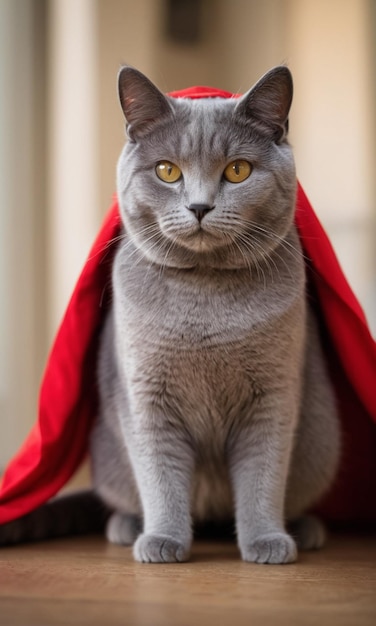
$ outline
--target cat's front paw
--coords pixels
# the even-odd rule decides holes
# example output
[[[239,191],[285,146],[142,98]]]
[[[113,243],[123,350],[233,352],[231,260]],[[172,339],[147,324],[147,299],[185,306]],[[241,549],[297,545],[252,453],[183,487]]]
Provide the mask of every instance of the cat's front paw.
[[[287,533],[278,532],[261,535],[248,544],[240,547],[243,560],[251,562],[267,564],[282,564],[295,562],[297,559],[297,548],[295,542]]]
[[[182,562],[188,560],[189,556],[189,547],[169,537],[163,536],[158,536],[143,534],[141,534],[134,545],[133,551],[134,557],[137,561],[151,563],[167,563]]]

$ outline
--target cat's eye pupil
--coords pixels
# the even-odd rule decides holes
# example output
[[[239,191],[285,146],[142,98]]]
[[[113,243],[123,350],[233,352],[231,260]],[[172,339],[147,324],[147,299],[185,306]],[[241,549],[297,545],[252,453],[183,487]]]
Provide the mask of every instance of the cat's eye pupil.
[[[161,161],[155,166],[155,171],[159,179],[165,182],[169,183],[173,183],[178,181],[182,177],[182,173],[179,167],[173,163],[168,161]]]
[[[252,171],[252,165],[248,161],[239,159],[232,162],[228,164],[223,173],[224,178],[229,182],[234,183],[238,183],[242,182],[247,179],[250,175]]]

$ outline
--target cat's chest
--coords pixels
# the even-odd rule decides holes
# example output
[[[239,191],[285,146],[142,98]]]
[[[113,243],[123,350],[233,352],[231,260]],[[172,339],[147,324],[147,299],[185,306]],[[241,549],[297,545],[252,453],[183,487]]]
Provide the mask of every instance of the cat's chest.
[[[252,279],[242,273],[228,273],[210,272],[206,275],[160,269],[140,263],[133,267],[119,254],[114,265],[114,303],[115,345],[119,368],[123,373],[134,406],[161,406],[192,432],[198,441],[205,441],[218,431],[218,448],[222,445],[224,436],[236,415],[249,414],[250,408],[273,378],[279,361],[284,364],[279,377],[288,369],[286,354],[293,354],[299,308],[291,304],[291,298],[277,298],[273,289],[257,291],[247,284]]]
[[[135,342],[142,338],[146,342],[182,348],[209,347],[240,340],[248,335],[255,328],[264,322],[270,311],[262,298],[249,285],[249,276],[241,276],[235,273],[222,273],[212,271],[205,274],[193,271],[183,271],[142,266],[130,268],[119,259],[115,271],[114,282],[116,314],[118,329],[128,341]]]

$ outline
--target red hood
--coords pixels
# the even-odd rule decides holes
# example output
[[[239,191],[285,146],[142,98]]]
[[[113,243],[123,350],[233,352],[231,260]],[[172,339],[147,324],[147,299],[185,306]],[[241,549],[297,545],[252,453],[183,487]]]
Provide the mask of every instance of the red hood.
[[[0,490],[0,523],[4,523],[29,512],[56,494],[70,478],[87,454],[90,429],[97,412],[96,377],[96,359],[99,335],[106,310],[106,296],[111,279],[112,261],[121,226],[118,205],[116,199],[104,221],[77,283],[50,353],[41,385],[37,420],[25,442],[6,469]],[[320,511],[326,519],[344,522],[376,522],[376,404],[375,400],[376,376],[376,346],[371,336],[362,310],[342,272],[329,241],[302,189],[298,186],[296,209],[296,222],[306,257],[309,297],[313,303],[322,328],[327,358],[337,394],[342,423],[344,447],[341,466],[336,483],[320,506]],[[169,94],[176,98],[238,97],[234,94],[208,87],[194,87]]]

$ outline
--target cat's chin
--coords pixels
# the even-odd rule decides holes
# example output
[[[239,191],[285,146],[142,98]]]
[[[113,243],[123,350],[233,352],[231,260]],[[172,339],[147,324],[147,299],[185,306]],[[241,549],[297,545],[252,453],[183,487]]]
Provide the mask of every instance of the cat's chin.
[[[229,242],[228,238],[225,238],[222,233],[201,228],[189,229],[189,231],[179,232],[175,233],[173,237],[167,237],[179,245],[184,249],[197,254],[206,254],[218,249],[228,246]]]
[[[203,237],[197,238],[195,237],[190,240],[186,240],[182,239],[179,242],[183,248],[197,254],[201,254],[205,253],[206,254],[211,252],[215,249],[224,245],[223,243],[213,241]]]

